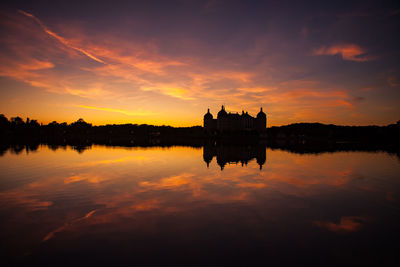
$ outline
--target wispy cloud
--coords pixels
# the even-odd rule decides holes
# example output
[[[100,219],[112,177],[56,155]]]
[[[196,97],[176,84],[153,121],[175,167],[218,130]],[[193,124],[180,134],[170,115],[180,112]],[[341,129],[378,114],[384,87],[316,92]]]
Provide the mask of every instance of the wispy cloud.
[[[371,57],[373,56],[367,54],[367,50],[355,44],[337,44],[339,45],[325,46],[324,46],[318,49],[314,50],[313,54],[316,55],[339,55],[344,59],[342,60],[361,62],[370,61],[375,59],[375,57]]]
[[[68,47],[77,51],[98,62],[104,64],[104,61],[103,61],[85,50],[81,48],[77,47],[72,44],[66,39],[55,33],[48,28],[35,16],[34,15],[24,11],[20,10],[17,11],[20,12],[20,13],[34,20],[40,25],[44,32],[56,39],[63,44]]]
[[[395,87],[400,86],[400,81],[396,76],[392,76],[388,78],[387,81],[388,82],[390,86]]]
[[[86,109],[87,109],[110,112],[119,113],[130,116],[147,116],[154,115],[155,113],[147,111],[137,110],[139,111],[128,111],[119,109],[107,108],[97,107],[81,105],[78,105],[78,107]]]
[[[42,80],[41,76],[40,71],[52,69],[55,65],[51,62],[47,61],[43,61],[35,59],[25,58],[24,62],[15,62],[12,64],[4,64],[0,65],[0,76],[11,77],[15,79],[20,80],[35,87],[42,87],[47,88],[47,82]]]

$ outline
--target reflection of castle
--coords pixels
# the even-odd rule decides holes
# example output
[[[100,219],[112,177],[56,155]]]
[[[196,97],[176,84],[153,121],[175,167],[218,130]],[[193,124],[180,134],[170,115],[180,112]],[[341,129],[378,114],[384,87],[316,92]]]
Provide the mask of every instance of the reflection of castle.
[[[266,115],[261,108],[256,118],[253,117],[246,112],[242,111],[242,114],[234,113],[227,113],[223,105],[221,109],[217,115],[217,119],[213,119],[213,117],[209,110],[204,116],[204,129],[208,131],[214,131],[216,130],[220,132],[229,131],[255,130],[260,131],[264,131],[266,128],[267,120]]]
[[[203,148],[203,158],[206,163],[208,167],[214,156],[216,155],[217,163],[221,168],[222,171],[226,164],[230,164],[233,163],[237,164],[240,162],[242,166],[247,164],[250,161],[255,158],[260,167],[260,171],[261,170],[266,161],[266,145],[249,146],[247,145],[221,145],[219,146],[207,144]]]

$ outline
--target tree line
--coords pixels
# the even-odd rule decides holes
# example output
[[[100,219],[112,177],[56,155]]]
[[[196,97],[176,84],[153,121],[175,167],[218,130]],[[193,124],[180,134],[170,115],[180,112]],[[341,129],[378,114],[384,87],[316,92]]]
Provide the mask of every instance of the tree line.
[[[345,142],[388,143],[398,146],[400,133],[400,121],[386,126],[342,126],[317,123],[298,123],[277,127],[267,128],[266,135],[261,137],[252,132],[221,133],[210,135],[200,126],[187,127],[156,126],[144,124],[113,124],[94,126],[81,118],[69,124],[65,122],[61,123],[54,121],[47,124],[40,124],[37,120],[26,118],[25,120],[20,117],[13,117],[9,119],[0,113],[0,141],[31,141],[49,143],[95,143],[131,145],[140,144],[198,144],[201,139],[218,139],[222,141],[243,142],[256,141],[265,138],[271,143],[276,142],[292,142],[296,143],[313,142]]]
[[[54,121],[47,124],[40,124],[37,120],[26,118],[26,121],[20,117],[13,117],[9,119],[0,113],[0,137],[2,142],[32,142],[55,143],[94,143],[130,145],[141,144],[155,144],[160,143],[160,138],[167,142],[183,142],[203,137],[203,131],[201,126],[175,128],[170,126],[156,126],[144,124],[113,124],[94,126],[81,118],[76,121],[69,124],[65,122],[61,123]]]

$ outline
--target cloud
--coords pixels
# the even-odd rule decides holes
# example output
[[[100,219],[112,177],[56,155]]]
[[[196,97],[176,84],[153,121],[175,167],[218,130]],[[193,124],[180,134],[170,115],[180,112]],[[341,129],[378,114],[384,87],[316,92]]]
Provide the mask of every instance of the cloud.
[[[42,87],[47,88],[48,86],[47,82],[42,79],[41,71],[45,71],[53,68],[56,66],[52,62],[48,61],[43,61],[35,59],[26,58],[24,61],[18,62],[13,62],[9,64],[2,64],[0,67],[0,76],[11,77],[15,79],[20,80],[35,87]],[[8,62],[6,60],[2,62]]]
[[[319,108],[340,107],[353,108],[352,98],[345,89],[332,87],[330,85],[316,81],[310,81],[294,80],[287,82],[283,82],[278,85],[276,90],[272,90],[266,93],[266,100],[270,103],[282,103],[282,105],[293,106],[298,108],[302,106],[307,107],[312,106],[314,110]]]
[[[154,115],[155,113],[148,111],[140,111],[142,110],[134,111],[128,111],[119,109],[107,108],[97,107],[81,105],[78,105],[78,107],[88,109],[102,111],[110,112],[119,113],[130,116],[145,116]]]
[[[8,66],[2,73],[6,76],[15,78],[36,87],[41,87],[51,92],[56,93],[68,94],[85,98],[95,99],[106,96],[110,99],[117,97],[123,97],[135,92],[139,95],[146,95],[150,92],[186,101],[205,99],[212,101],[223,101],[230,89],[220,89],[227,84],[234,86],[245,85],[251,83],[254,76],[253,72],[232,70],[228,68],[211,68],[198,60],[195,56],[182,59],[160,54],[158,50],[158,45],[156,41],[140,42],[133,42],[117,39],[109,34],[106,39],[103,35],[97,36],[90,36],[80,33],[80,29],[69,30],[65,28],[60,31],[73,32],[73,37],[67,38],[51,30],[40,20],[32,14],[20,10],[19,13],[32,20],[40,27],[40,32],[34,28],[29,32],[23,32],[24,27],[18,27],[22,31],[19,36],[29,34],[41,41],[37,45],[45,48],[47,52],[46,57],[57,58],[59,66],[67,66],[74,71],[74,77],[57,70],[50,74],[40,75],[36,73],[32,74],[32,69],[22,72],[22,67],[18,63],[12,71]],[[43,32],[66,47],[87,57],[103,64],[94,66],[72,61],[75,55],[62,47],[58,47],[65,52],[66,59],[60,60],[56,46],[40,36]],[[22,53],[20,61],[34,57],[34,53],[30,53],[26,43],[15,40],[15,49]],[[119,89],[121,83],[130,85],[131,90]],[[19,22],[25,25],[29,22]],[[104,89],[107,83],[109,89]],[[36,64],[39,69],[40,64]]]
[[[388,82],[390,86],[395,87],[400,86],[400,81],[396,76],[392,76],[388,78],[387,81]]]
[[[361,62],[370,61],[375,59],[375,58],[367,54],[367,50],[355,44],[337,44],[339,45],[325,46],[324,46],[318,49],[314,50],[313,55],[339,55],[341,56],[343,60]]]
[[[215,47],[197,40],[168,40],[144,37],[139,34],[131,35],[121,35],[106,30],[101,32],[72,23],[63,23],[52,29],[32,14],[22,11],[0,21],[6,30],[1,39],[7,49],[0,51],[0,60],[5,63],[0,66],[0,75],[12,78],[52,93],[51,98],[60,98],[56,94],[65,95],[69,102],[85,104],[79,108],[110,112],[133,116],[148,116],[146,120],[159,123],[160,119],[173,125],[192,125],[201,123],[200,107],[208,106],[213,109],[225,104],[234,111],[246,110],[254,115],[262,105],[269,115],[269,124],[277,125],[299,121],[317,121],[338,123],[338,114],[357,108],[357,99],[352,97],[351,87],[344,87],[345,81],[331,82],[316,76],[304,76],[308,71],[306,66],[292,66],[278,52],[269,57],[264,44],[259,45],[263,48],[257,55],[236,53],[227,49],[221,53],[212,52]],[[335,45],[323,47],[315,51],[315,55],[340,55],[344,60],[363,61],[372,59],[363,48],[356,45]],[[157,113],[145,112],[110,108],[116,101],[125,107],[132,104],[134,99],[134,105],[149,109],[156,109]],[[175,122],[160,118],[167,109],[175,118]],[[86,119],[92,121],[96,113],[91,112]],[[182,109],[187,109],[186,118],[182,120]],[[181,44],[183,52],[174,50]],[[294,79],[300,74],[305,79]],[[171,54],[171,46],[175,47]]]
[[[238,88],[237,90],[244,93],[265,93],[270,92],[274,90],[276,90],[276,88],[259,87],[247,87],[243,88]]]
[[[86,88],[76,88],[75,86],[66,84],[66,85],[62,86],[64,87],[64,92],[73,95],[79,96],[85,98],[95,98],[110,97],[112,93],[108,91],[101,88],[101,85],[95,86],[97,85],[92,86],[88,84]],[[73,86],[75,88],[70,88]],[[53,89],[49,89],[50,91]]]
[[[73,45],[66,39],[60,36],[52,31],[43,24],[38,18],[31,14],[21,10],[18,10],[18,12],[34,20],[40,25],[44,32],[53,37],[59,41],[66,46],[79,52],[80,52],[90,58],[100,63],[104,63],[105,62],[85,50],[81,48],[77,47]]]
[[[43,61],[35,60],[35,59],[27,63],[24,63],[20,64],[20,68],[24,70],[35,70],[50,69],[54,67],[54,64],[51,62],[47,61]]]
[[[365,99],[365,97],[359,96],[355,96],[355,98],[354,96],[352,100],[355,102],[363,102]]]

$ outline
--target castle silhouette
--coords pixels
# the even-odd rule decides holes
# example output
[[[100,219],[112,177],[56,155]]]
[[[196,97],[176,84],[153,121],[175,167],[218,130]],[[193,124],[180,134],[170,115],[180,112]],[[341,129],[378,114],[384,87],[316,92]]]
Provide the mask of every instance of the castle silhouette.
[[[267,123],[267,117],[263,110],[261,106],[260,111],[255,118],[242,110],[242,114],[234,113],[227,113],[223,104],[221,108],[217,115],[217,119],[214,119],[212,114],[210,112],[210,108],[204,116],[204,129],[210,132],[213,131],[223,132],[232,131],[251,131],[255,130],[260,131],[265,131]]]

